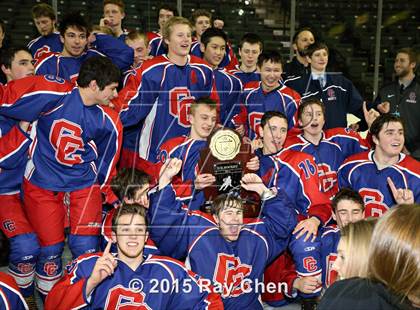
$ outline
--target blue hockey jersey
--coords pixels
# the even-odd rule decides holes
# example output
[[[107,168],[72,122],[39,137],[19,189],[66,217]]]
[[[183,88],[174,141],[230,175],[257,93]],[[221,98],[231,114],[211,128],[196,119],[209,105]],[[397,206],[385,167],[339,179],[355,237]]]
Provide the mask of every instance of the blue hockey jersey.
[[[171,258],[160,256],[148,256],[137,269],[133,270],[120,259],[113,274],[102,281],[93,291],[90,296],[86,296],[85,288],[87,280],[91,274],[100,253],[82,255],[67,267],[67,272],[63,279],[53,287],[46,300],[45,309],[113,309],[192,309],[223,309],[220,297],[216,294],[207,292],[201,289],[199,285],[200,277],[186,269],[182,263]]]
[[[18,122],[0,115],[0,194],[11,194],[19,192],[28,158],[27,151],[32,140],[30,138],[28,134],[20,129]]]
[[[56,52],[57,53],[62,52],[63,48],[63,44],[60,39],[60,35],[57,31],[46,36],[40,36],[29,42],[27,46],[31,53],[34,59],[40,59],[44,54],[52,52]]]
[[[399,162],[387,168],[379,170],[376,165],[373,158],[374,151],[370,151],[354,155],[348,158],[338,170],[338,180],[340,188],[348,187],[358,191],[364,200],[365,206],[365,217],[375,216],[378,217],[383,215],[387,210],[396,204],[391,191],[387,183],[387,177],[390,177],[397,188],[408,189],[413,190],[414,200],[416,203],[420,203],[420,163],[411,157],[401,153]]]
[[[50,53],[44,54],[42,58],[36,61],[35,74],[40,75],[45,75],[49,74],[58,76],[68,81],[75,82],[77,79],[82,63],[87,59],[94,56],[108,56],[118,68],[123,72],[129,69],[133,62],[134,58],[134,52],[132,48],[128,47],[125,43],[118,39],[108,35],[102,34],[96,34],[96,39],[94,45],[94,49],[89,49],[80,56],[78,57],[66,57],[61,55],[61,53]]]
[[[310,142],[301,134],[294,136],[288,136],[284,146],[287,149],[304,152],[313,156],[318,167],[319,180],[321,185],[322,190],[332,198],[338,191],[337,171],[346,158],[352,155],[369,150],[368,144],[360,135],[348,128],[333,128],[324,131],[318,145],[315,145]]]
[[[181,208],[182,204],[176,200],[175,193],[171,184],[151,195],[151,206],[148,213],[151,237],[156,243],[161,251],[176,257],[187,257],[186,265],[193,271],[212,282],[216,290],[221,293],[224,303],[225,309],[263,309],[259,299],[260,290],[255,286],[262,281],[265,266],[270,262],[281,252],[286,248],[291,232],[296,224],[296,217],[293,205],[282,190],[277,196],[264,202],[260,219],[243,226],[236,241],[230,242],[223,238],[217,225],[212,216],[198,211],[188,212]]]
[[[187,117],[192,99],[211,96],[215,97],[213,71],[205,62],[195,56],[189,56],[187,64],[183,66],[174,65],[166,56],[159,56],[149,60],[145,61],[141,67],[136,70],[136,74],[131,76],[125,88],[120,92],[115,104],[121,108],[120,116],[124,127],[135,126],[138,132],[130,132],[134,136],[138,136],[140,141],[130,140],[131,144],[125,143],[125,147],[135,151],[142,158],[151,162],[156,162],[159,148],[165,141],[173,137],[184,135],[189,133],[190,124]]]
[[[53,191],[65,192],[85,188],[96,183],[103,185],[108,182],[114,173],[120,149],[122,128],[116,112],[109,108],[97,105],[85,106],[80,96],[79,89],[59,78],[52,76],[33,76],[13,81],[0,88],[0,114],[12,118],[25,120],[31,122],[37,119],[36,137],[31,148],[31,158],[26,168],[25,177],[34,184],[42,188]]]

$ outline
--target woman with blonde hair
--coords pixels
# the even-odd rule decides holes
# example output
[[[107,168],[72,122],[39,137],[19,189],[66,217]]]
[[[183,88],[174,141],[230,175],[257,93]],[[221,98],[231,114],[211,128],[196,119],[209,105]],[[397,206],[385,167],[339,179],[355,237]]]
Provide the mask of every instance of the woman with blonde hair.
[[[350,223],[344,227],[342,229],[340,233],[340,240],[337,249],[337,257],[332,268],[337,272],[340,280],[353,277],[366,277],[367,273],[367,268],[368,262],[367,258],[372,235],[377,218],[369,218],[354,223]]]
[[[366,276],[352,278],[334,283],[326,292],[320,304],[318,309],[337,309],[344,310],[349,309],[354,310],[358,309],[383,310],[407,309],[420,308],[420,230],[418,226],[420,222],[420,204],[406,204],[390,209],[378,222],[374,229],[368,255],[368,264]]]

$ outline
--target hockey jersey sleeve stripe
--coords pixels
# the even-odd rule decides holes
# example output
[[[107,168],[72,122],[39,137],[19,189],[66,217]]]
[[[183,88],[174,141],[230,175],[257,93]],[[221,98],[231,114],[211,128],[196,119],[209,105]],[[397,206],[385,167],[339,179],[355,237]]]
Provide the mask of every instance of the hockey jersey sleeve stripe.
[[[4,165],[9,158],[14,160],[8,168],[12,168],[16,166],[16,162],[19,162],[20,156],[24,156],[24,154],[28,148],[31,140],[20,131],[16,125],[5,135],[2,137],[0,137],[0,165],[2,165],[2,168],[6,168]]]

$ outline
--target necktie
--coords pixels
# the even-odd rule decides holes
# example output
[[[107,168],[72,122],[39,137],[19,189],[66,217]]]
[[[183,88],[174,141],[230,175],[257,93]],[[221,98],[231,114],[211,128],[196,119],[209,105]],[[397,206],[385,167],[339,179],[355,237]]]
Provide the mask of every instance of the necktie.
[[[318,79],[321,87],[324,87],[325,83],[324,77],[320,76],[322,77],[318,77],[320,78]]]

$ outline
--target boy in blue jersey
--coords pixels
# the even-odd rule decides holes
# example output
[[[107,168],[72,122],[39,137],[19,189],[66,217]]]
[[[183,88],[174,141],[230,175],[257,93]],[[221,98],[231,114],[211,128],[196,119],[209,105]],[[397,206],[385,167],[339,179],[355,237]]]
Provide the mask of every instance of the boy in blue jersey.
[[[277,111],[285,114],[288,122],[288,130],[291,130],[296,125],[297,119],[296,113],[300,102],[300,95],[292,89],[284,85],[281,80],[282,68],[282,57],[277,51],[265,51],[259,55],[257,63],[261,78],[261,81],[257,81],[251,82],[244,86],[244,92],[242,95],[242,107],[239,115],[234,116],[234,122],[237,124],[246,124],[248,131],[248,135],[250,139],[254,139],[259,136],[259,131],[261,120],[265,112],[270,111]]]
[[[58,283],[54,287],[48,296],[45,309],[72,309],[84,307],[88,309],[119,309],[123,308],[150,309],[222,309],[222,303],[219,295],[205,291],[199,285],[200,277],[188,271],[182,263],[169,257],[153,256],[144,257],[144,248],[148,234],[147,229],[146,210],[143,206],[136,204],[124,204],[113,217],[112,241],[117,244],[118,252],[116,256],[110,254],[111,242],[107,246],[103,253],[98,253],[83,255],[69,265],[66,276]]]
[[[333,284],[337,278],[337,272],[334,270],[333,265],[337,257],[337,248],[340,237],[340,229],[349,224],[363,219],[365,208],[362,197],[356,191],[346,188],[342,188],[335,196],[332,201],[332,206],[333,212],[332,216],[338,225],[332,224],[327,226],[322,229],[321,240],[322,272],[322,281],[324,288],[326,288]]]
[[[47,53],[37,60],[35,68],[37,75],[51,74],[62,78],[68,81],[75,82],[79,73],[80,68],[83,62],[87,59],[94,56],[108,56],[118,68],[122,71],[129,69],[133,62],[134,51],[122,41],[109,35],[97,33],[91,33],[90,26],[83,16],[76,12],[68,14],[64,17],[59,26],[60,38],[63,44],[63,50],[59,53]],[[89,45],[96,48],[87,48]]]
[[[226,51],[227,45],[227,36],[224,31],[216,28],[209,28],[202,34],[200,48],[203,55],[203,59],[209,63],[213,70],[217,94],[220,102],[219,117],[220,123],[227,127],[234,128],[235,125],[232,119],[234,115],[238,114],[240,111],[240,98],[242,91],[242,84],[240,80],[223,68],[218,67],[222,61]]]
[[[33,141],[30,137],[30,122],[14,120],[0,115],[0,228],[9,239],[11,251],[9,257],[8,271],[14,278],[20,289],[23,296],[33,301],[35,270],[35,263],[40,250],[38,239],[24,212],[21,196],[21,185],[28,157],[29,144]],[[29,51],[23,47],[5,49],[0,56],[1,69],[5,74],[8,83],[34,74],[33,59]]]
[[[319,178],[322,191],[326,193],[332,198],[338,191],[337,171],[346,158],[357,153],[363,152],[368,150],[370,145],[367,139],[363,139],[360,135],[349,128],[334,128],[323,130],[325,123],[325,106],[318,98],[309,98],[301,103],[298,109],[298,122],[302,130],[301,134],[289,136],[286,140],[285,144],[285,148],[303,152],[313,156],[318,167]],[[369,111],[364,108],[365,119],[367,119],[368,127],[379,114],[374,108]]]
[[[41,58],[44,53],[53,52],[62,52],[63,45],[60,39],[60,34],[56,30],[56,14],[53,8],[49,4],[45,3],[40,3],[32,6],[32,18],[35,25],[40,35],[40,36],[36,38],[28,43],[28,47],[31,52],[32,56],[36,59]]]
[[[380,217],[397,203],[401,203],[395,198],[394,191],[403,199],[402,202],[407,203],[408,199],[413,199],[415,203],[420,203],[420,163],[410,156],[402,153],[404,145],[404,129],[403,120],[398,116],[391,114],[382,114],[375,119],[371,126],[370,131],[373,142],[372,150],[351,156],[342,164],[338,170],[338,182],[340,188],[347,187],[354,189],[363,197],[366,209],[366,216],[371,216]],[[391,187],[390,180],[393,184]]]
[[[195,40],[191,47],[191,54],[203,58],[203,53],[201,49],[202,37],[203,33],[208,29],[212,27],[212,15],[209,11],[202,9],[198,9],[193,12],[191,18],[195,31]],[[234,69],[238,62],[236,57],[231,46],[227,41],[225,51],[223,55],[223,59],[219,63],[220,67],[224,67],[228,70]]]
[[[263,50],[263,41],[257,34],[253,33],[246,33],[241,39],[239,46],[239,54],[241,61],[240,65],[236,65],[234,69],[229,72],[234,75],[240,79],[245,86],[247,83],[260,80],[260,75],[257,69],[257,61],[259,56]]]
[[[192,101],[204,97],[215,97],[213,72],[211,67],[200,58],[189,55],[191,43],[191,33],[192,29],[189,21],[181,17],[173,17],[165,24],[163,37],[168,47],[168,54],[155,57],[144,62],[129,78],[125,86],[121,91],[116,106],[121,107],[120,117],[125,128],[129,127],[130,131],[125,131],[124,147],[122,157],[126,160],[147,166],[147,167],[136,166],[141,170],[146,170],[150,163],[158,162],[158,149],[168,139],[188,133],[190,126],[188,118],[189,107]]]
[[[64,230],[66,217],[70,223],[69,246],[74,257],[97,250],[101,216],[102,199],[101,191],[106,191],[106,185],[115,173],[115,167],[120,149],[122,128],[117,113],[107,106],[112,98],[117,95],[116,89],[120,76],[118,68],[106,57],[92,57],[83,63],[78,80],[78,87],[74,87],[63,80],[52,76],[35,76],[12,82],[2,88],[0,94],[1,99],[0,114],[5,116],[32,122],[37,120],[36,131],[36,138],[30,149],[30,160],[27,165],[23,187],[25,212],[40,241],[41,249],[36,266],[37,288],[41,293],[46,294],[61,276],[61,256],[64,245]]]
[[[171,4],[167,3],[161,5],[157,11],[158,13],[158,20],[159,30],[156,32],[147,32],[147,37],[149,41],[150,47],[150,55],[154,56],[158,56],[167,53],[167,47],[164,41],[162,36],[164,27],[166,22],[171,18],[175,16],[179,16],[177,8]]]
[[[219,195],[213,202],[211,215],[198,211],[189,212],[183,208],[182,203],[177,200],[171,183],[172,178],[180,171],[183,162],[176,158],[172,158],[162,167],[159,182],[158,191],[151,195],[151,200],[148,216],[151,223],[150,230],[151,236],[161,251],[176,258],[186,258],[187,266],[212,284],[222,296],[225,309],[263,309],[259,296],[264,291],[262,287],[263,273],[267,264],[286,248],[291,233],[296,223],[296,216],[293,205],[283,190],[268,189],[256,174],[245,174],[241,181],[241,185],[244,189],[256,192],[262,200],[261,217],[245,224],[243,214],[243,204],[242,199],[229,194]]]

